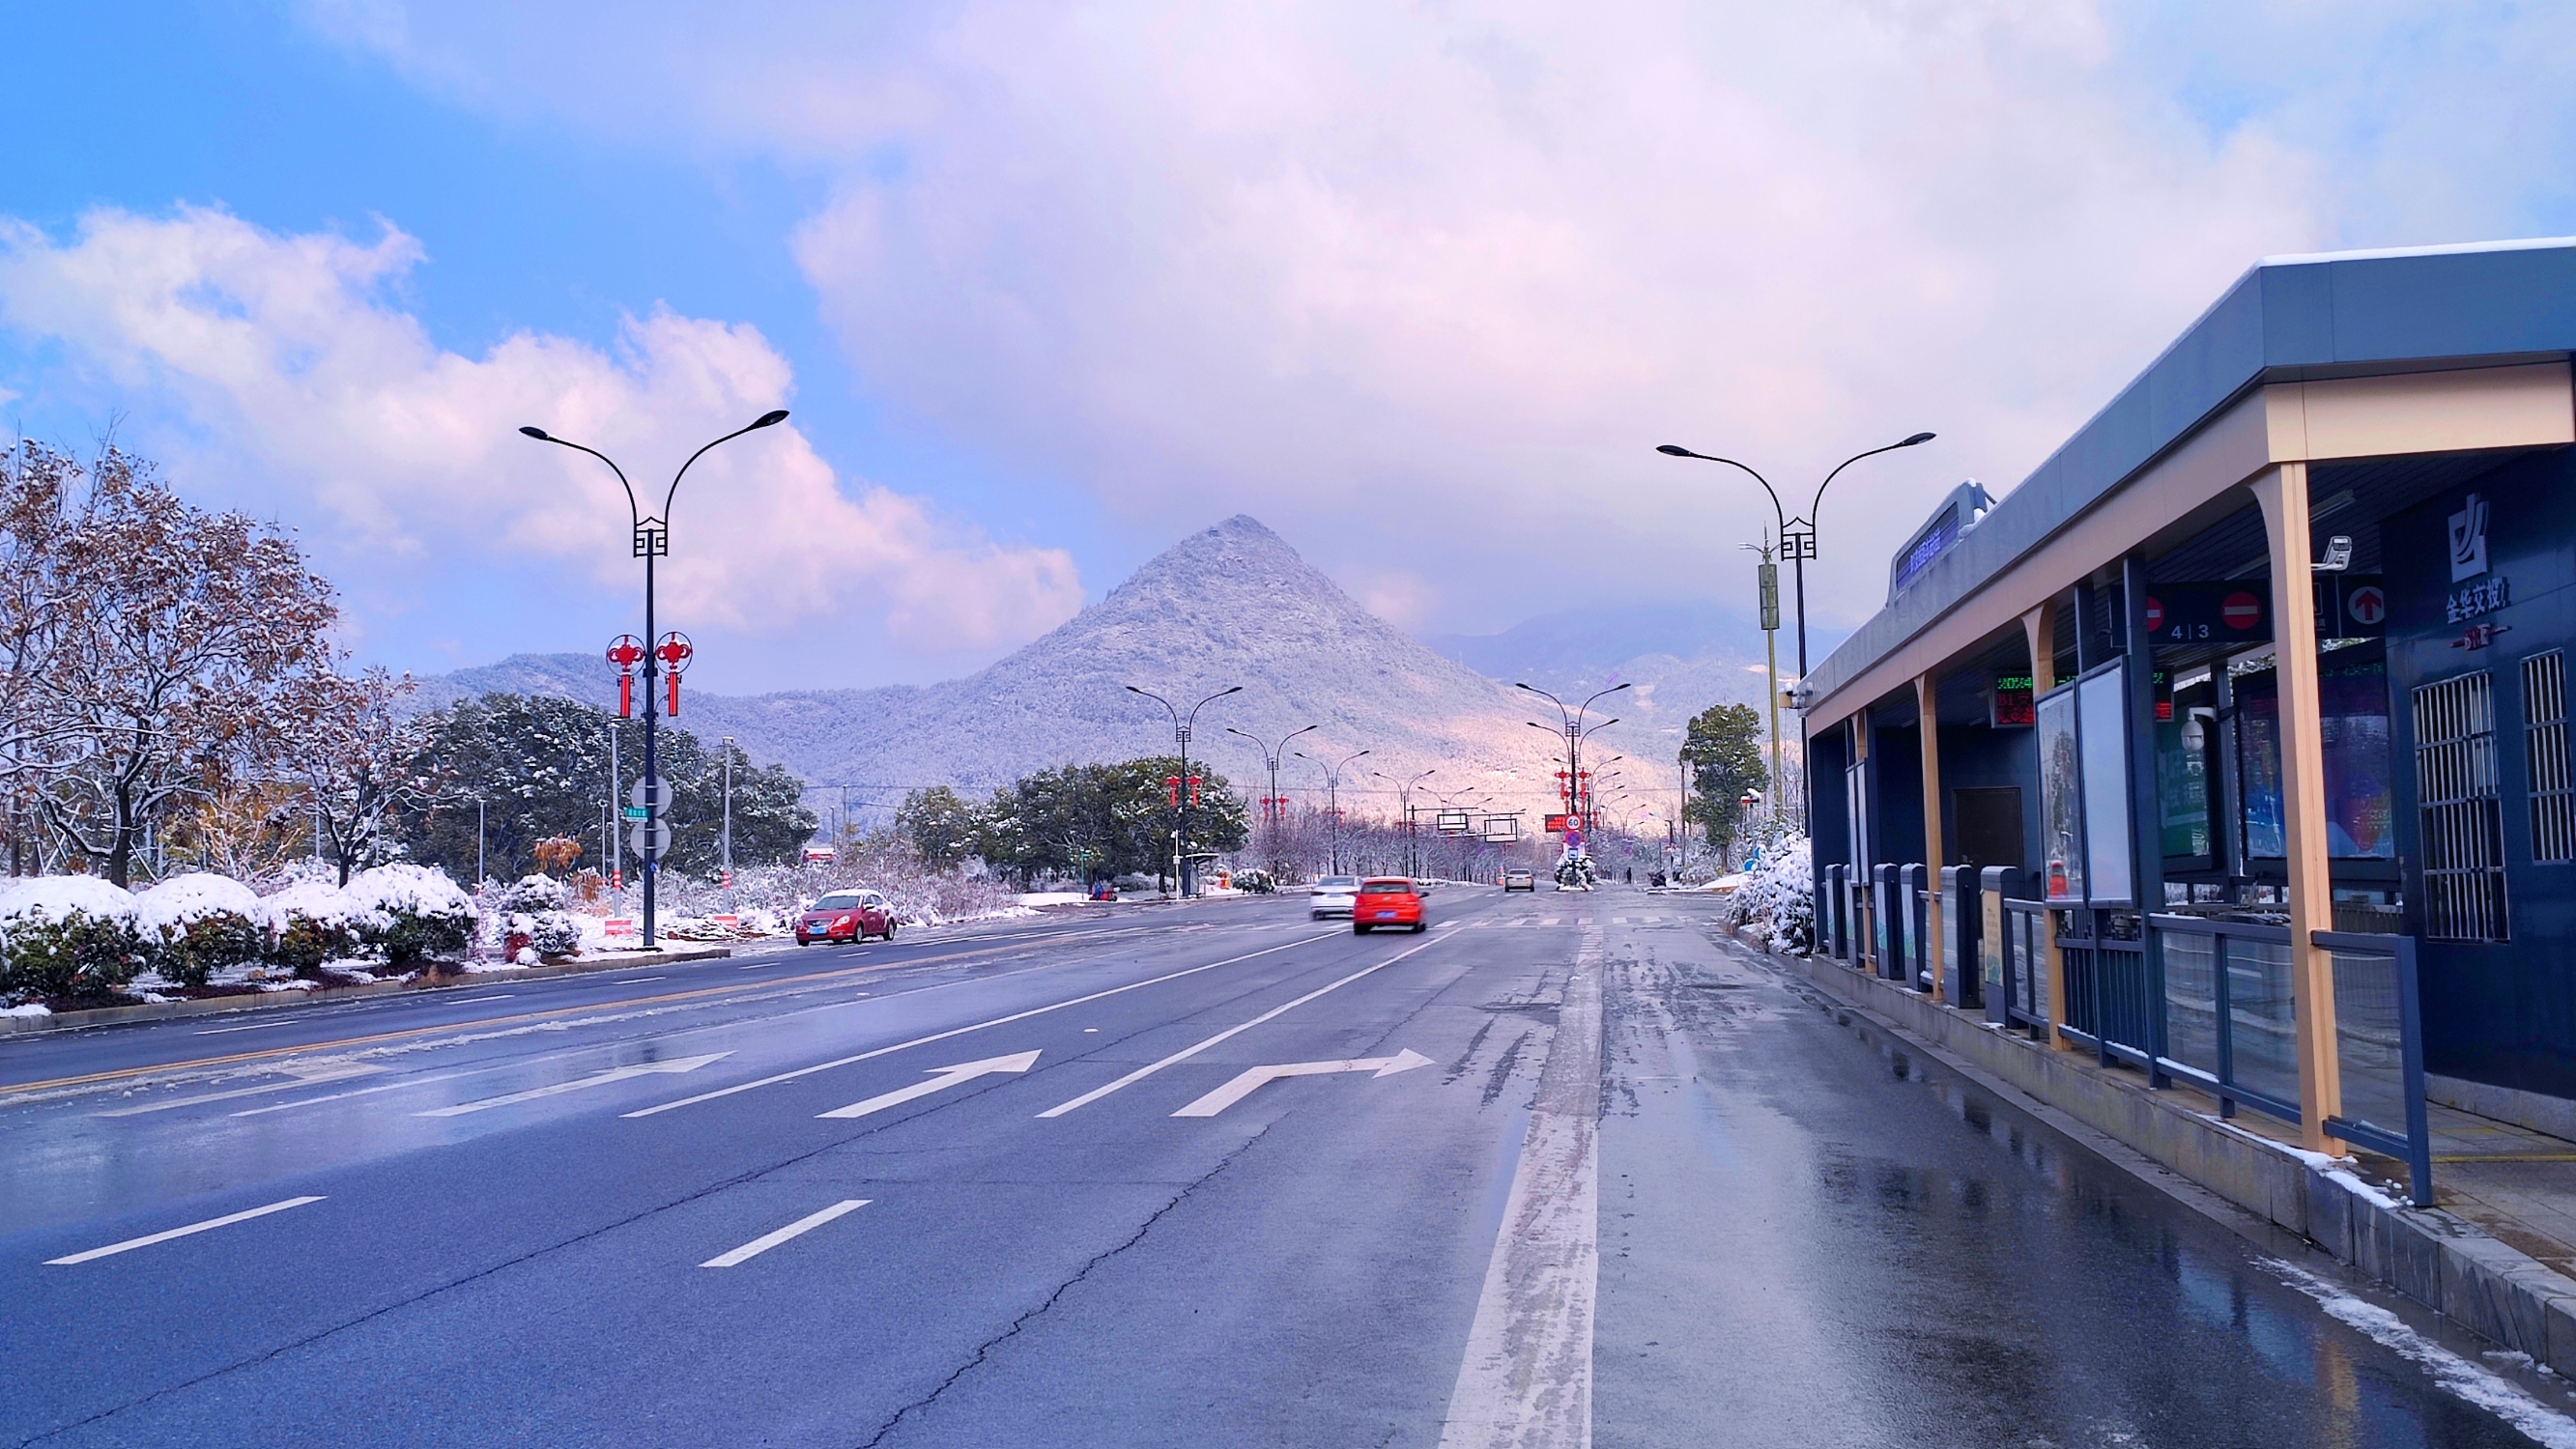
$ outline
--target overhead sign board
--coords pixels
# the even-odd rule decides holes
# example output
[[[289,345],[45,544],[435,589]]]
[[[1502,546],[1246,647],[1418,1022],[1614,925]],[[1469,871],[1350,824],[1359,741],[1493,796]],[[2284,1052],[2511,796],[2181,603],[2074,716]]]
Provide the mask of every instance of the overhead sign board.
[[[1472,824],[1470,815],[1463,811],[1442,811],[1435,816],[1436,833],[1445,837],[1463,836],[1470,833]]]
[[[1544,829],[1550,833],[1562,833],[1569,830],[1572,818],[1570,814],[1549,814],[1544,817]]]
[[[1519,839],[1519,819],[1516,815],[1486,816],[1482,823],[1481,838],[1490,843],[1508,843]]]

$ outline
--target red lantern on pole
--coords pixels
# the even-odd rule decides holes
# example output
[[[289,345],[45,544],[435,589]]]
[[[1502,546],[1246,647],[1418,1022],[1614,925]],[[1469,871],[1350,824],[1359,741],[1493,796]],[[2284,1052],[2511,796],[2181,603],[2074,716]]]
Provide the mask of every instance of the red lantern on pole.
[[[1181,778],[1177,775],[1166,776],[1167,796],[1168,804],[1175,809],[1179,806]]]
[[[693,646],[683,633],[672,631],[663,635],[653,652],[667,679],[666,714],[675,718],[679,712],[679,685],[681,676],[694,654]]]
[[[607,647],[606,659],[619,670],[620,700],[620,718],[631,718],[633,711],[633,685],[635,672],[647,657],[643,645],[632,634],[620,634]]]

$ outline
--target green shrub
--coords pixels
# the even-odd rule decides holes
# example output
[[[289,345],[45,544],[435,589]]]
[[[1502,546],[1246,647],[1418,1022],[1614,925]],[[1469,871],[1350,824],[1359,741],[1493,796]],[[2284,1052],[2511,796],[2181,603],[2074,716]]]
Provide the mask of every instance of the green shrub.
[[[203,988],[214,973],[259,961],[262,955],[263,933],[258,924],[242,914],[229,911],[205,911],[161,928],[159,941],[151,946],[149,958],[162,975],[188,988]]]
[[[143,947],[131,920],[74,910],[48,918],[10,920],[6,925],[5,949],[0,949],[0,992],[35,998],[104,998],[133,978],[142,963]]]

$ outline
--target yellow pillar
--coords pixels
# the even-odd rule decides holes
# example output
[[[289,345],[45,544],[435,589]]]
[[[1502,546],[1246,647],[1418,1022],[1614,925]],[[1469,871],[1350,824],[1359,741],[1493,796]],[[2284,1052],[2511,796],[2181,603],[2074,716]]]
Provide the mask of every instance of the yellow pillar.
[[[1945,999],[1945,958],[1944,906],[1939,886],[1939,874],[1944,857],[1937,724],[1937,671],[1928,671],[1913,681],[1918,712],[1922,784],[1926,878],[1929,900],[1925,918],[1925,959],[1930,970],[1932,999],[1938,1002]]]
[[[2302,1109],[2302,1145],[2309,1150],[2342,1156],[2345,1144],[2325,1133],[2324,1120],[2341,1112],[2331,953],[2313,946],[2312,932],[2331,928],[2331,887],[2328,867],[2318,649],[2311,595],[2311,545],[2307,464],[2284,462],[2252,483],[2269,536],[2286,835],[2291,974]]]
[[[2034,700],[2054,688],[2054,653],[2059,600],[2055,596],[2021,616],[2029,649]],[[2045,1034],[2049,1047],[2072,1052],[2076,1047],[2056,1030],[2064,1018],[2065,980],[2063,960],[2057,941],[2054,912],[2042,912],[2046,941],[2044,945],[2048,1028]]]

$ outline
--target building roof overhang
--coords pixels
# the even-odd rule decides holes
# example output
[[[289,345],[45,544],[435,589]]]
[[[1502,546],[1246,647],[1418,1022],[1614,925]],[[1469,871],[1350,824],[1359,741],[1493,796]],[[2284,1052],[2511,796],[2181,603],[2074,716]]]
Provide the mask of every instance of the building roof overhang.
[[[1941,663],[1951,634],[1961,648],[2272,465],[2284,461],[2568,444],[2576,439],[2576,395],[2571,395],[2567,361],[2576,348],[2576,238],[2266,259],[2253,267],[2122,392],[1995,506],[1977,527],[1816,667],[1809,679],[1808,731],[1838,722],[1901,679]]]

